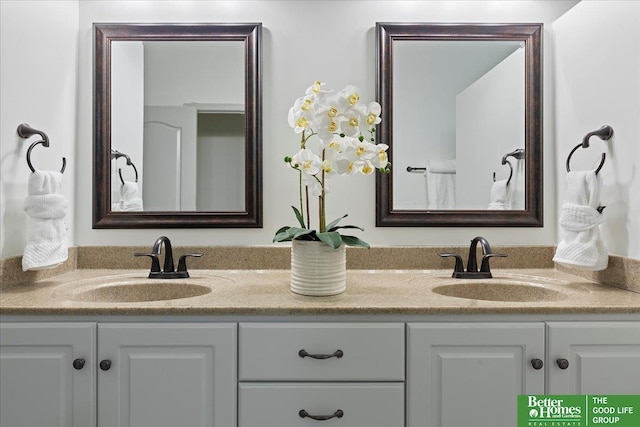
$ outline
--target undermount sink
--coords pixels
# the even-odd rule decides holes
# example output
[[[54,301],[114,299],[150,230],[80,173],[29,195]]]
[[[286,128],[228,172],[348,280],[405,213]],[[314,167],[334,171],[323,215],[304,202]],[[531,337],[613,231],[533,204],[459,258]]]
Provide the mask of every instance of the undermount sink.
[[[532,283],[513,281],[495,281],[490,279],[486,280],[473,280],[436,286],[431,290],[435,293],[446,296],[460,298],[491,301],[520,302],[559,301],[566,299],[567,295],[562,292]]]
[[[210,288],[206,286],[181,282],[168,282],[127,282],[113,283],[83,290],[75,294],[73,298],[80,301],[95,302],[136,302],[172,300],[199,296],[207,294],[211,292]]]

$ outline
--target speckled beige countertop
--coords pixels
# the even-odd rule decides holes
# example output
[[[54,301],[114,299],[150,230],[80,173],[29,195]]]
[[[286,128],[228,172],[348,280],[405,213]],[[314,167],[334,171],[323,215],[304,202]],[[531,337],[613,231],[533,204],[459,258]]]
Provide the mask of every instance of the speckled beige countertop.
[[[5,315],[307,315],[330,314],[461,314],[640,313],[640,294],[610,286],[595,283],[586,279],[553,269],[506,269],[494,272],[494,279],[478,280],[451,279],[451,270],[349,270],[347,274],[347,290],[343,294],[327,297],[311,297],[298,295],[290,292],[289,270],[192,270],[190,279],[160,280],[147,279],[148,270],[116,270],[81,269],[31,283],[5,287],[0,294],[0,314]],[[114,287],[102,292],[100,288],[113,286],[120,287],[137,286],[141,293],[161,295],[166,284],[173,289],[180,285],[204,294],[169,300],[123,302],[132,295],[120,295]],[[512,301],[496,301],[445,296],[438,293],[438,287],[449,285],[480,288],[488,283],[502,286],[495,297]],[[511,288],[530,285],[531,291],[525,298],[529,301],[517,301],[518,297],[510,298]]]

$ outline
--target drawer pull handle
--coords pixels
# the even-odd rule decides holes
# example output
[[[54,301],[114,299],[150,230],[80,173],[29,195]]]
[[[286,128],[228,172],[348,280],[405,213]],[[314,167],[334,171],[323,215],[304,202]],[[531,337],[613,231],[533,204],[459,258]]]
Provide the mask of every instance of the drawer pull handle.
[[[306,351],[307,350],[301,349],[298,354],[302,358],[309,357],[315,359],[327,359],[335,357],[338,358],[342,358],[344,354],[342,350],[337,350],[332,354],[311,354]]]
[[[111,367],[111,360],[107,360],[109,359],[105,360],[102,360],[99,364],[100,369],[104,371],[108,371]]]
[[[532,359],[531,362],[532,366],[535,370],[539,370],[543,368],[544,364],[542,360],[540,359]]]
[[[306,418],[306,417],[319,421],[324,421],[329,420],[333,418],[342,418],[344,414],[344,412],[343,411],[339,409],[331,415],[310,415],[305,409],[299,411],[299,414],[300,418]]]
[[[80,370],[84,367],[85,363],[85,359],[80,358],[73,360],[72,366],[73,364],[74,369],[79,370]]]

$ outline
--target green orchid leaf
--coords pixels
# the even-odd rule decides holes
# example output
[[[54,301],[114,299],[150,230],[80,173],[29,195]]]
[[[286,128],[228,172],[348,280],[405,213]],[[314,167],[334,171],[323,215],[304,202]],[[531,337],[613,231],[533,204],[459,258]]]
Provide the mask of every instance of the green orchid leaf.
[[[282,227],[276,231],[276,235],[281,233],[284,232],[290,228],[289,226],[284,226]]]
[[[346,245],[350,246],[359,247],[370,248],[370,245],[366,242],[354,236],[350,236],[342,235],[342,240]]]
[[[342,243],[342,237],[339,233],[335,232],[322,232],[320,233],[316,233],[316,235],[320,241],[321,241],[336,250]]]
[[[285,232],[292,238],[290,239],[294,239],[310,234],[314,232],[314,230],[311,230],[304,228],[291,227]]]
[[[343,226],[337,226],[330,229],[328,230],[331,231],[335,231],[339,229],[358,229],[362,231],[364,231],[364,228],[358,226],[352,225],[345,225]]]
[[[336,219],[329,223],[326,227],[327,230],[332,231],[332,227],[333,228],[343,219],[348,216],[346,213],[345,215]]]
[[[290,228],[289,226],[284,226],[277,230],[277,231],[274,236],[273,240],[274,244],[276,242],[288,241],[291,240],[291,239],[287,233],[287,230],[291,229]]]
[[[305,228],[304,219],[301,213],[296,207],[292,206],[291,206],[294,211],[296,217],[300,224],[302,228]]]
[[[274,236],[273,240],[274,244],[276,242],[292,241],[292,237],[285,231],[278,233]]]

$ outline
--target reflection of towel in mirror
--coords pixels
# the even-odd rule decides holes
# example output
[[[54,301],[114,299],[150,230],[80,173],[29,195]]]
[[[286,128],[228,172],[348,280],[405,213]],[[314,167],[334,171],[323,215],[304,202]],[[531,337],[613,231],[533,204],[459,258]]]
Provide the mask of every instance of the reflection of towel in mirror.
[[[29,217],[27,241],[22,260],[23,271],[53,268],[65,261],[68,257],[68,246],[66,225],[64,221],[67,208],[67,200],[61,193],[62,173],[53,171],[34,171],[28,179],[28,195],[24,201],[24,209]]]
[[[490,195],[490,200],[487,210],[507,210],[511,209],[510,202],[508,195],[508,187],[507,185],[508,179],[495,181],[492,185]]]
[[[563,239],[559,242],[553,261],[571,267],[594,271],[604,270],[608,264],[608,254],[600,234],[599,225],[603,217],[597,210],[600,200],[602,180],[594,171],[572,171],[567,174],[566,179],[567,185],[565,201],[562,206],[559,223],[564,230]]]
[[[119,202],[112,204],[112,211],[143,211],[143,203],[142,199],[139,194],[138,183],[130,181],[125,181],[123,185],[122,184],[120,188],[121,198]]]
[[[427,204],[428,209],[454,209],[456,204],[455,197],[455,189],[456,167],[455,160],[438,160],[434,161],[427,161],[425,175],[427,183]]]

